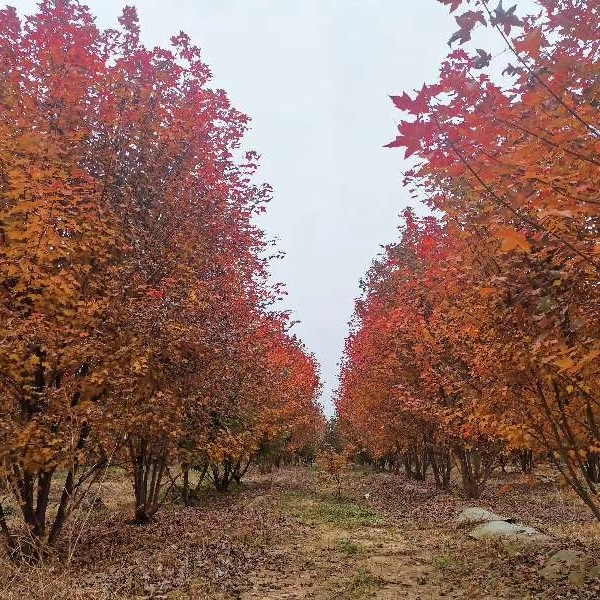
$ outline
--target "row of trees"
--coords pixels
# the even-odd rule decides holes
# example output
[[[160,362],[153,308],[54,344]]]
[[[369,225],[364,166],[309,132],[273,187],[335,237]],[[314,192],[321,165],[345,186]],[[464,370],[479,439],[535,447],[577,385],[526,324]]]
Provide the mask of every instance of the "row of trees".
[[[252,221],[270,199],[270,187],[252,183],[258,155],[238,149],[249,120],[231,106],[224,91],[209,88],[210,70],[185,34],[172,38],[172,47],[148,49],[140,42],[136,11],[128,7],[121,13],[119,29],[99,30],[88,9],[76,0],[41,0],[36,14],[21,21],[12,7],[0,11],[0,474],[3,488],[16,499],[35,551],[56,543],[70,513],[107,465],[129,463],[135,494],[135,520],[147,522],[159,508],[171,465],[181,462],[186,489],[189,467],[205,468],[220,490],[243,474],[249,461],[266,447],[291,454],[314,442],[324,426],[317,398],[320,387],[316,362],[290,332],[287,317],[271,309],[281,290],[267,284],[269,244]],[[13,551],[18,543],[0,506],[0,528]],[[49,512],[50,498],[56,492],[59,504]]]
[[[575,491],[600,520],[598,460],[600,449],[600,229],[600,132],[598,128],[600,36],[597,27],[600,17],[599,3],[585,0],[540,0],[538,15],[520,18],[514,8],[492,7],[484,0],[440,0],[453,11],[462,8],[451,43],[468,43],[476,27],[494,28],[506,47],[495,59],[484,48],[470,54],[462,47],[452,51],[442,65],[439,80],[416,94],[391,98],[403,114],[397,138],[388,146],[405,148],[416,164],[406,174],[405,185],[441,217],[420,218],[406,210],[399,241],[387,247],[368,273],[345,350],[337,408],[343,430],[374,456],[403,460],[409,473],[421,478],[430,464],[440,485],[447,484],[452,455],[459,466],[468,495],[477,497],[493,465],[504,452],[520,452],[525,465],[531,465],[531,449],[549,456]],[[489,75],[507,55],[513,60],[505,68],[502,86]]]

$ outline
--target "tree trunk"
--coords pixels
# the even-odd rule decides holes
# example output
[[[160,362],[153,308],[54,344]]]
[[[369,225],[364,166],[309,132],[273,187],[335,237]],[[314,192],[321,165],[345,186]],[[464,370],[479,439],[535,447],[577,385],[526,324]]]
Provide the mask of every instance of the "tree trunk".
[[[183,477],[182,486],[182,490],[181,494],[182,500],[185,506],[190,506],[190,499],[189,476],[189,468],[190,468],[188,463],[181,463],[181,469]]]
[[[587,457],[585,467],[588,476],[591,481],[595,483],[600,483],[600,455],[594,452],[590,452]]]
[[[450,449],[443,447],[439,449],[432,448],[431,451],[430,461],[434,475],[435,483],[436,487],[442,489],[447,489],[449,486],[452,467],[452,461]]]
[[[212,466],[210,478],[214,486],[217,491],[226,492],[233,478],[233,471],[230,459],[225,459],[222,463],[222,471],[219,464],[213,464]]]
[[[68,472],[62,491],[57,511],[49,529],[47,527],[50,493],[55,472],[54,468],[46,470],[42,469],[34,472],[23,469],[18,462],[13,462],[8,479],[9,487],[21,510],[23,521],[28,528],[29,539],[18,547],[15,538],[11,534],[3,514],[0,518],[0,527],[12,556],[30,561],[39,561],[49,549],[56,546],[69,515],[78,489],[84,491],[79,494],[78,502],[84,497],[87,488],[81,487],[82,483],[92,475],[96,474],[106,461],[102,459],[91,466],[89,470],[76,481],[76,477],[79,470],[79,463],[75,460],[72,467]],[[89,427],[84,424],[81,429],[75,451],[79,452],[84,449],[89,435]]]
[[[454,447],[454,455],[460,469],[463,483],[463,488],[467,497],[471,499],[475,499],[479,498],[482,492],[492,468],[493,462],[490,458],[481,455],[481,453],[474,448],[468,448],[463,445]]]
[[[499,463],[501,467],[502,473],[506,474],[506,467],[508,463],[508,459],[506,454],[505,453],[501,453],[499,457]]]
[[[232,472],[233,477],[238,485],[241,483],[241,480],[247,471],[251,463],[251,460],[248,460],[244,466],[241,460],[236,463],[236,464]]]
[[[523,473],[528,474],[532,472],[533,466],[533,449],[526,448],[518,451],[517,458],[520,468]]]
[[[135,502],[134,517],[134,522],[140,524],[148,523],[161,506],[160,494],[162,486],[162,480],[167,466],[168,458],[165,445],[160,442],[154,445],[144,438],[133,438],[129,439],[129,448],[133,469],[133,478]]]
[[[194,490],[194,495],[197,497],[200,491],[200,488],[206,476],[208,469],[209,464],[204,464],[201,471],[200,472],[199,478]]]

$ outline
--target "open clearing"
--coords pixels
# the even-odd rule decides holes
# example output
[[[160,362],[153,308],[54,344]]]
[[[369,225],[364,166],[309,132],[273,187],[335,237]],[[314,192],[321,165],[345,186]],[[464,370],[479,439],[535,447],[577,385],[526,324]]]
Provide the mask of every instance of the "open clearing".
[[[223,495],[208,490],[200,506],[186,508],[173,504],[167,505],[149,526],[130,525],[130,485],[121,472],[113,470],[101,491],[102,502],[76,519],[72,533],[66,536],[62,551],[67,554],[84,517],[92,522],[80,537],[68,568],[56,562],[34,570],[17,569],[3,560],[1,598],[80,599],[193,600],[200,598],[227,600],[314,598],[320,600],[375,598],[385,599],[482,598],[599,598],[600,592],[598,581],[588,581],[578,587],[566,579],[547,581],[537,574],[550,555],[562,549],[583,551],[593,563],[600,562],[600,527],[568,490],[560,489],[547,472],[526,478],[515,473],[495,479],[479,502],[468,501],[458,495],[439,492],[432,485],[405,480],[404,476],[355,470],[345,475],[343,499],[337,500],[332,487],[322,474],[306,468],[279,470],[268,475],[252,474],[244,485]],[[470,539],[467,528],[459,528],[453,521],[463,507],[479,505],[533,526],[549,536],[549,540],[531,545]]]

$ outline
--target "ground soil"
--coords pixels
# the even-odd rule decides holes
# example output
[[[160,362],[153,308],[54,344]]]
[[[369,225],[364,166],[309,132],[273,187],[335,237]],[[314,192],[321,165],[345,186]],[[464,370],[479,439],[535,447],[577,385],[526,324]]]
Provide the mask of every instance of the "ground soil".
[[[592,564],[600,563],[600,526],[569,490],[561,487],[550,469],[539,469],[532,475],[498,474],[477,502],[463,498],[456,483],[449,492],[437,491],[431,482],[414,482],[400,475],[353,468],[344,478],[341,500],[325,475],[309,468],[289,468],[267,474],[251,473],[245,483],[225,494],[205,491],[198,506],[184,508],[175,502],[166,504],[151,525],[137,526],[130,523],[131,495],[125,474],[115,469],[103,483],[98,501],[81,510],[60,549],[61,556],[36,569],[14,566],[6,560],[0,561],[0,599],[71,600],[87,598],[94,600],[195,600],[308,599],[325,600],[374,598],[421,600],[441,598],[488,599],[600,599],[600,582],[590,580],[578,588],[567,580],[547,581],[537,574],[549,556],[561,548],[584,551]],[[461,508],[478,505],[535,527],[548,536],[548,540],[531,545],[473,540],[454,521]]]

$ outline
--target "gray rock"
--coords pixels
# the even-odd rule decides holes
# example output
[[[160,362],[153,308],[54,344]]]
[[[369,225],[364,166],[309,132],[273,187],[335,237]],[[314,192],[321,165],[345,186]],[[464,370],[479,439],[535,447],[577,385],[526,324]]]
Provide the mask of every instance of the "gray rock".
[[[531,527],[521,524],[508,522],[503,520],[493,520],[480,525],[468,534],[475,539],[496,538],[505,538],[531,540],[541,540],[548,538],[535,529]]]
[[[477,507],[463,509],[456,519],[457,524],[461,525],[464,524],[474,524],[483,523],[491,521],[506,521],[507,519],[483,508]]]
[[[561,550],[549,558],[545,566],[537,572],[538,574],[548,580],[562,580],[567,579],[575,585],[580,587],[584,585],[586,580],[590,580],[600,578],[600,565],[591,563],[590,559],[583,552],[574,550]]]

